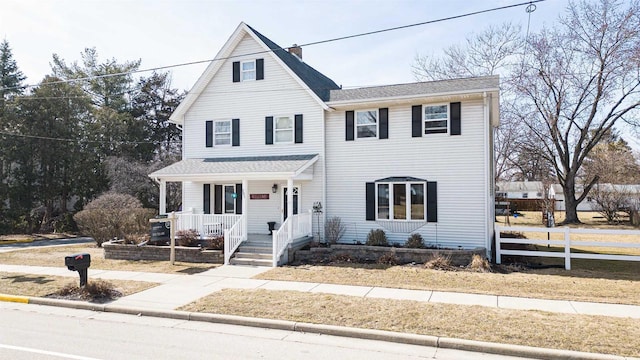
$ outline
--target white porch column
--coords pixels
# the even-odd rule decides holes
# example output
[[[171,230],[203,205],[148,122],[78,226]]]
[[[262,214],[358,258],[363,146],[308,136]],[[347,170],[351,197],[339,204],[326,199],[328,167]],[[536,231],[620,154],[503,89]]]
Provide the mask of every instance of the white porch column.
[[[249,193],[248,184],[248,180],[244,179],[242,181],[242,212],[245,218],[245,220],[243,226],[243,232],[244,236],[248,237],[248,199]]]
[[[166,214],[166,181],[164,180],[160,180],[159,189],[160,189],[159,194],[159,214],[164,215],[162,214]]]
[[[292,240],[293,234],[293,222],[292,218],[293,214],[293,179],[291,176],[287,181],[287,211],[288,227],[287,232],[288,230],[288,238]]]

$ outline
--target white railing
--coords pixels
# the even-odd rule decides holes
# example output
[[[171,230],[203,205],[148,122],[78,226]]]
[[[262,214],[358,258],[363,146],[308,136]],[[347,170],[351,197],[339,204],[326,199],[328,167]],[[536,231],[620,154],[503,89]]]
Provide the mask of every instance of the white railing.
[[[246,237],[245,229],[246,215],[240,215],[239,218],[233,226],[229,229],[224,229],[224,256],[225,260],[224,263],[225,265],[229,264],[230,259],[233,254],[242,242],[246,240],[247,236]]]
[[[189,214],[182,213],[177,215],[177,227],[176,231],[194,229],[202,236],[219,235],[223,235],[225,230],[231,229],[242,216],[243,215],[227,214]]]
[[[500,264],[502,255],[510,255],[531,256],[565,258],[565,270],[571,270],[571,258],[609,260],[640,261],[640,255],[636,256],[632,255],[598,254],[586,253],[571,253],[571,246],[597,247],[612,248],[635,248],[640,249],[640,238],[638,242],[626,243],[602,241],[590,240],[592,241],[577,241],[571,240],[571,234],[625,235],[640,236],[640,231],[632,230],[612,230],[590,229],[575,229],[567,227],[557,228],[525,227],[511,227],[495,226],[496,238],[496,262]],[[544,245],[550,246],[555,245],[565,248],[563,252],[543,251],[511,250],[502,249],[501,245],[506,243],[511,244]],[[501,238],[500,231],[526,232],[547,233],[547,239],[525,239]],[[563,240],[550,240],[550,233],[561,233],[564,235]]]
[[[312,235],[312,214],[310,210],[309,212],[291,216],[284,221],[278,230],[273,233],[273,244],[272,248],[273,262],[274,267],[278,266],[279,259],[280,259],[284,252],[292,241],[299,238]],[[290,222],[292,228],[293,236],[289,238],[288,229]]]

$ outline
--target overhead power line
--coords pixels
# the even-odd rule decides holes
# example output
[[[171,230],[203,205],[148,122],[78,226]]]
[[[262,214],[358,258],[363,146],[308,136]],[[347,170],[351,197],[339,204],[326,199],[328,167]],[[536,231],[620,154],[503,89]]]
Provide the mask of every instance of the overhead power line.
[[[299,44],[300,47],[311,46],[355,38],[420,26],[458,19],[486,13],[523,6],[530,6],[533,4],[547,1],[545,0],[534,0],[525,2],[482,10],[432,20],[411,24],[388,28],[356,34]],[[194,61],[138,70],[109,74],[98,75],[79,78],[47,82],[46,85],[50,85],[64,83],[69,83],[110,77],[123,76],[146,72],[164,70],[174,68],[194,65],[216,61],[226,60],[241,57],[266,53],[278,50],[288,50],[289,46],[284,48],[273,49],[211,59]],[[33,84],[21,86],[1,88],[0,91],[30,88],[46,84]]]

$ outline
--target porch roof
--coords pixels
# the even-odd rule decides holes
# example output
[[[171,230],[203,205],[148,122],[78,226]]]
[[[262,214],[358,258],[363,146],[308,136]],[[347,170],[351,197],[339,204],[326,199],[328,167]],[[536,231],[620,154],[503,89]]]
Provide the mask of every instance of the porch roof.
[[[301,155],[261,156],[221,158],[204,158],[184,159],[164,168],[149,174],[149,177],[159,180],[172,181],[199,181],[222,180],[285,180],[290,178],[301,179],[307,178],[311,180],[313,172],[306,172],[318,159],[318,154]]]

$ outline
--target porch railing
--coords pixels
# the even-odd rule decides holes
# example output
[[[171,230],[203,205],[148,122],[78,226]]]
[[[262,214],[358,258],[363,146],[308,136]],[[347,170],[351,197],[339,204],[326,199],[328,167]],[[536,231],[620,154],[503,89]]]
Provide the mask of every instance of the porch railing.
[[[233,254],[242,242],[247,239],[247,234],[245,233],[245,229],[246,215],[240,215],[240,217],[233,226],[229,229],[224,231],[224,251],[225,265],[229,264],[230,259]]]
[[[177,231],[184,230],[195,230],[202,236],[220,235],[220,236],[224,235],[224,231],[232,228],[243,215],[227,214],[194,214],[182,213],[177,215]]]
[[[304,213],[291,216],[284,221],[278,230],[273,233],[273,266],[276,267],[282,255],[292,241],[305,236],[311,236],[312,232],[312,214],[310,210],[308,213]],[[290,238],[288,232],[289,223],[291,223],[293,234]]]

